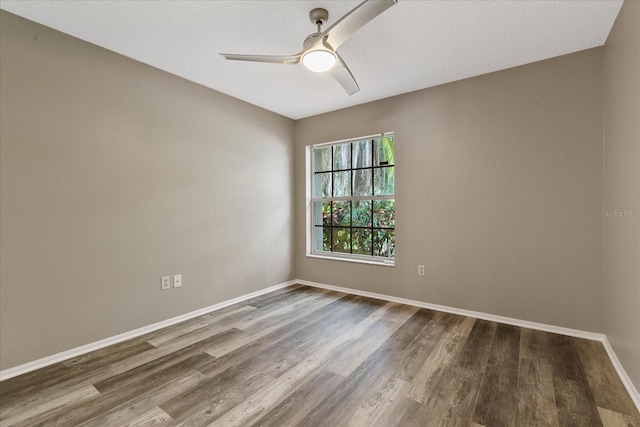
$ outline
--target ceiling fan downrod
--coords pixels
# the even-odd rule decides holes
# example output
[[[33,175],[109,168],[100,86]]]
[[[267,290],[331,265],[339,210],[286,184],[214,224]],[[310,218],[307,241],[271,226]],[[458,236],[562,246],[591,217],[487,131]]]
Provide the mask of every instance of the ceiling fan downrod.
[[[329,14],[327,10],[323,8],[315,8],[310,11],[309,16],[310,16],[310,20],[313,24],[317,25],[317,32],[321,34],[321,27],[324,23],[328,21]]]

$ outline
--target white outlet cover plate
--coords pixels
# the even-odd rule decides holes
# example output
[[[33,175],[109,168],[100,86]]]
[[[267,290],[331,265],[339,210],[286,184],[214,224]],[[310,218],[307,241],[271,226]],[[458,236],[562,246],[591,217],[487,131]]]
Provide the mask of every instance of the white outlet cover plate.
[[[161,290],[165,290],[170,289],[170,276],[163,276],[161,280]]]
[[[182,285],[182,278],[181,274],[177,274],[179,275],[174,275],[174,288],[181,287]]]

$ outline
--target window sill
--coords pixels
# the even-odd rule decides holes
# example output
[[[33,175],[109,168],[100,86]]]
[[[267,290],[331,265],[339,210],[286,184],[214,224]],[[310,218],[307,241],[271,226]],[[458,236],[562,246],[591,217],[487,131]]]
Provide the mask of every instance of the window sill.
[[[395,267],[395,260],[391,261],[387,260],[383,260],[379,261],[364,259],[349,258],[336,256],[323,255],[315,254],[307,254],[306,256],[309,258],[323,259],[328,260],[346,262],[364,264],[374,265],[388,267]]]

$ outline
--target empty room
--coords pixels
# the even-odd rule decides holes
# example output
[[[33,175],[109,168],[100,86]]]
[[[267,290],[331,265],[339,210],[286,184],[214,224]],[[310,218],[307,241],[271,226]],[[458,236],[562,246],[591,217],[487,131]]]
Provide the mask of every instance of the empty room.
[[[0,0],[0,426],[449,426],[484,427],[521,426],[640,426],[640,1],[634,0],[120,0]]]

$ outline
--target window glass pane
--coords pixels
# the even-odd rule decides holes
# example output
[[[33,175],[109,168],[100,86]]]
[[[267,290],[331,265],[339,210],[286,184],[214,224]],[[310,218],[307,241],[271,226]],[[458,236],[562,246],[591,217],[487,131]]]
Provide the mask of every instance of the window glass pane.
[[[314,197],[320,197],[318,198],[327,197],[331,197],[331,172],[324,173],[314,174],[313,178],[314,190]]]
[[[373,246],[374,256],[389,257],[395,257],[395,234],[393,230],[374,230],[373,241]]]
[[[395,225],[395,200],[375,200],[373,203],[373,227],[384,227],[393,228]]]
[[[356,254],[367,255],[371,255],[372,237],[372,231],[369,229],[352,229],[352,253]]]
[[[334,185],[334,189],[333,196],[336,197],[351,196],[351,171],[346,171],[344,172],[334,172],[333,175]]]
[[[374,140],[374,166],[387,165],[394,165],[394,141],[392,137],[385,137]]]
[[[333,153],[334,157],[333,162],[333,170],[343,170],[351,168],[351,144],[347,143],[333,146]]]
[[[351,201],[333,201],[332,223],[333,225],[350,226],[351,224]]]
[[[331,234],[332,228],[330,227],[323,227],[323,250],[326,251],[331,251]]]
[[[344,252],[349,253],[351,249],[351,236],[350,229],[345,227],[346,228],[338,227],[333,227],[333,242],[332,247],[333,251],[338,252]]]
[[[372,194],[372,169],[353,170],[353,190],[354,196],[368,196]]]
[[[353,142],[353,168],[372,167],[372,144],[371,140],[364,140],[366,141]]]
[[[384,167],[380,168],[374,169],[374,195],[394,195],[394,167]]]
[[[352,201],[352,226],[357,227],[372,227],[371,206],[371,200],[363,200],[361,201]]]
[[[314,201],[314,225],[319,226],[326,225],[330,225],[331,211],[331,201]]]
[[[314,172],[331,171],[331,147],[323,147],[319,148],[313,148],[313,158]]]
[[[314,236],[315,250],[320,251],[331,251],[331,227],[314,226],[314,230],[315,234]]]
[[[330,250],[330,233],[331,229],[329,227],[315,226],[314,229],[314,247],[316,251],[326,251]]]

